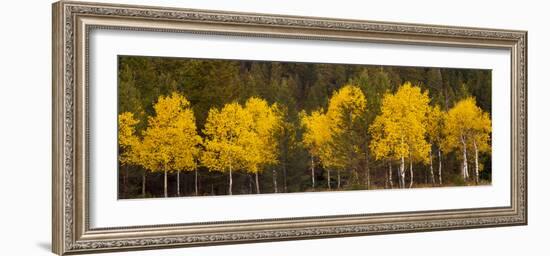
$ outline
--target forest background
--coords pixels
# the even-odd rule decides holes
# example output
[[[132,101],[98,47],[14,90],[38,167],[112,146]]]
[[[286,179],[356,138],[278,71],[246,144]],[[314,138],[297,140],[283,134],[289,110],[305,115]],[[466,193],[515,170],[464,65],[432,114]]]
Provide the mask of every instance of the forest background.
[[[365,135],[366,144],[364,157],[357,160],[356,167],[338,170],[338,179],[331,177],[329,168],[321,162],[304,140],[308,130],[304,123],[304,115],[309,115],[321,109],[327,110],[335,93],[349,85],[360,89],[365,99],[364,128],[366,132],[381,113],[383,98],[388,94],[396,93],[407,82],[428,96],[430,106],[439,108],[444,114],[461,101],[471,97],[479,108],[490,116],[491,110],[491,70],[411,67],[401,67],[311,63],[294,63],[259,61],[191,59],[132,56],[119,56],[118,114],[132,113],[135,120],[134,131],[138,138],[147,128],[150,117],[156,116],[155,105],[160,99],[176,92],[187,100],[192,111],[198,135],[203,137],[210,109],[221,109],[228,104],[237,103],[244,106],[251,97],[265,100],[271,107],[275,104],[284,112],[285,131],[278,135],[276,161],[255,177],[249,171],[236,171],[232,173],[233,194],[318,191],[330,189],[350,190],[392,188],[400,180],[396,171],[388,173],[388,161],[378,159],[369,146],[373,138],[368,131]],[[119,198],[161,197],[166,186],[168,196],[197,195],[228,195],[228,182],[227,173],[214,170],[198,163],[192,171],[171,172],[167,181],[163,172],[153,172],[139,165],[126,164],[119,161]],[[472,180],[463,179],[464,161],[461,150],[447,150],[442,157],[441,186],[472,185]],[[430,173],[433,163],[421,161],[415,164],[415,187],[435,186]],[[479,172],[479,184],[489,184],[491,179],[491,154],[480,154],[478,163],[483,171]],[[467,165],[475,163],[471,157]],[[432,145],[429,149],[436,152]],[[393,168],[398,169],[398,163]]]

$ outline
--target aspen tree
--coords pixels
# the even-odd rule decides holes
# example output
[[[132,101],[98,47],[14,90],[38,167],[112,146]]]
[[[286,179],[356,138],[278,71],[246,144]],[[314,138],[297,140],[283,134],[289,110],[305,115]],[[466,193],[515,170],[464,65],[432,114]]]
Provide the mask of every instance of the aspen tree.
[[[317,110],[308,115],[304,112],[300,112],[300,121],[305,130],[304,132],[302,141],[305,147],[309,150],[310,154],[311,181],[312,189],[315,189],[315,163],[314,158],[316,157],[320,159],[325,157],[330,153],[329,144],[332,139],[330,125],[326,116],[322,110]]]
[[[426,92],[421,92],[420,88],[407,82],[400,86],[395,94],[387,93],[382,100],[381,112],[375,119],[369,130],[372,136],[370,147],[376,159],[396,160],[400,161],[400,165],[398,169],[399,182],[401,187],[405,188],[405,159],[407,158],[409,162],[409,167],[410,179],[409,188],[413,186],[414,182],[413,162],[428,162],[429,145],[425,138],[426,133],[425,122],[426,116],[429,106],[429,99]]]
[[[464,182],[469,178],[468,167],[468,151],[474,151],[475,170],[474,174],[476,185],[479,181],[479,173],[480,169],[478,157],[480,152],[490,152],[490,145],[491,121],[489,115],[476,105],[476,101],[473,97],[469,97],[456,103],[454,107],[450,109],[445,117],[445,127],[444,132],[445,138],[444,145],[444,149],[448,152],[456,149],[461,151],[462,155],[462,174]]]
[[[251,156],[250,148],[254,145],[256,138],[254,131],[254,124],[252,115],[239,104],[235,102],[227,104],[220,110],[216,108],[210,109],[203,132],[206,136],[204,144],[204,151],[201,157],[201,163],[212,171],[228,172],[229,178],[229,183],[228,194],[232,195],[233,180],[232,175],[235,170],[243,170],[250,167],[249,163]]]
[[[442,185],[442,167],[441,150],[441,146],[444,134],[443,135],[444,125],[444,117],[445,113],[440,110],[439,106],[433,106],[435,107],[430,107],[427,118],[426,123],[427,131],[427,135],[428,139],[431,144],[430,151],[430,172],[432,185],[436,183],[435,181],[433,163],[433,148],[436,148],[437,153],[438,157],[438,167],[439,185]]]
[[[141,144],[139,139],[136,134],[135,127],[139,122],[134,116],[134,114],[130,112],[125,112],[118,115],[118,133],[119,157],[119,161],[123,167],[124,166],[139,165],[139,152]],[[128,175],[128,170],[126,170],[126,174],[123,178],[124,190],[125,194],[127,190],[126,184],[127,184],[126,180]],[[142,186],[144,187],[144,183]]]
[[[281,117],[277,114],[279,113],[277,105],[270,106],[265,100],[254,97],[247,100],[244,108],[250,115],[252,119],[252,131],[254,135],[251,139],[251,146],[248,150],[247,159],[248,171],[255,174],[256,191],[259,195],[260,189],[258,175],[268,165],[278,163],[278,142],[275,135],[281,124]]]
[[[167,182],[169,172],[177,172],[178,176],[177,187],[177,194],[180,195],[179,172],[183,170],[186,171],[196,171],[199,152],[199,146],[202,140],[197,134],[194,115],[190,107],[190,103],[181,94],[173,92],[170,96],[160,96],[157,102],[154,106],[155,116],[149,117],[147,129],[143,133],[143,156],[141,161],[143,166],[153,172],[164,172],[164,197],[168,197]]]

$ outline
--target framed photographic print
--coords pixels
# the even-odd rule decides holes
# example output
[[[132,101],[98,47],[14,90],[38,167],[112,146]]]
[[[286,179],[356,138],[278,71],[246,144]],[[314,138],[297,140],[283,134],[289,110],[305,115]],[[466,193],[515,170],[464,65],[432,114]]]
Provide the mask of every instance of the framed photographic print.
[[[527,224],[527,32],[519,31],[304,17],[61,1],[53,4],[53,252],[60,254],[206,245],[489,227]]]

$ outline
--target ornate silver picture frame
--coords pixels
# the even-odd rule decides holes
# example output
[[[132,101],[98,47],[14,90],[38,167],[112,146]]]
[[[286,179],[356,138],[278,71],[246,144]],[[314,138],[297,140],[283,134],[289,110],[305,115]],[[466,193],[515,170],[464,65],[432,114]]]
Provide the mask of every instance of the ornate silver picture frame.
[[[78,253],[210,245],[365,235],[521,225],[527,225],[527,32],[495,29],[454,27],[443,26],[351,20],[198,10],[61,1],[53,4],[53,107],[53,149],[52,169],[53,223],[52,248],[58,255]],[[114,30],[158,32],[159,37],[164,33],[190,33],[212,35],[354,42],[370,42],[386,44],[457,47],[483,49],[501,49],[510,51],[510,121],[510,205],[478,208],[373,213],[225,221],[97,228],[90,227],[90,217],[89,142],[90,125],[89,112],[89,68],[91,59],[89,57],[90,31],[101,30]]]

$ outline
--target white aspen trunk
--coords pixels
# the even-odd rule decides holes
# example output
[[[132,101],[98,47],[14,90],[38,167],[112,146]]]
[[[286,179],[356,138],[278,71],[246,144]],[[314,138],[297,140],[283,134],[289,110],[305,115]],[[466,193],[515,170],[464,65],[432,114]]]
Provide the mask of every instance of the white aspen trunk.
[[[388,189],[389,187],[389,171],[384,171],[385,177],[384,189]],[[383,162],[383,166],[385,163],[386,162]]]
[[[340,170],[338,170],[337,173],[337,188],[340,189],[341,187],[341,179]]]
[[[145,197],[146,187],[146,176],[147,174],[145,170],[142,175],[142,197]]]
[[[473,145],[474,143],[475,157],[475,178],[476,186],[479,182],[479,169],[478,154],[478,150],[477,145],[474,139]]]
[[[438,148],[438,158],[439,164],[438,168],[439,176],[439,184],[442,185],[442,168],[441,151],[439,147]]]
[[[327,186],[330,191],[331,189],[331,180],[330,169],[327,169]]]
[[[255,172],[255,176],[256,190],[257,194],[260,194],[260,188],[259,183],[258,172]]]
[[[232,182],[233,184],[232,177],[232,166],[230,163],[229,168],[229,187],[228,191],[229,195],[232,195]]]
[[[405,188],[405,165],[404,156],[401,157],[400,175],[400,184],[401,188]]]
[[[401,163],[399,171],[400,177],[400,188],[405,188],[406,184],[405,186],[405,163],[404,156],[402,153],[401,158]],[[402,135],[401,138],[401,146],[404,146],[404,139]]]
[[[409,159],[410,167],[410,183],[409,188],[412,188],[414,181],[414,176],[413,169],[412,158]]]
[[[312,189],[315,189],[315,175],[314,170],[315,172],[314,167],[314,159],[312,155],[311,158],[311,171],[312,185]]]
[[[179,198],[180,194],[180,172],[178,169],[177,174],[177,195]]]
[[[389,180],[390,188],[394,189],[393,188],[393,183],[392,172],[392,168],[391,161],[388,162],[389,168]]]
[[[399,186],[399,188],[402,188],[401,181],[401,164],[397,165],[397,182]]]
[[[277,173],[275,169],[273,169],[273,181],[274,193],[278,193],[277,178]]]
[[[430,150],[430,169],[431,179],[432,185],[435,185],[435,178],[433,168],[433,157],[432,150]]]
[[[467,152],[467,150],[465,140],[463,136],[461,136],[461,140],[463,147],[463,169],[462,167],[463,173],[463,180],[465,181],[469,178],[468,169]]]
[[[167,186],[167,172],[165,169],[164,174],[164,197],[168,197]]]
[[[198,171],[199,170],[195,169],[195,195],[198,196]]]
[[[400,188],[402,187],[401,182],[401,166],[400,164],[396,167],[398,167],[397,170],[397,175],[398,187]]]

